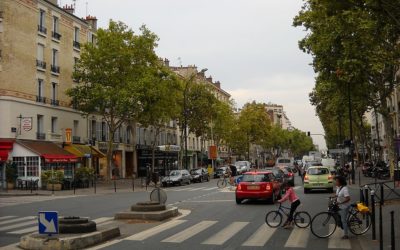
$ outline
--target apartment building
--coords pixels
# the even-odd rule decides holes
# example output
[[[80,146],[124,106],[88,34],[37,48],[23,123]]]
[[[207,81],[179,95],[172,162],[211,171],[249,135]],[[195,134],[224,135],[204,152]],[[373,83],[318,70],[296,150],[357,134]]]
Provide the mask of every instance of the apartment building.
[[[288,130],[292,130],[293,128],[289,118],[284,110],[284,109],[283,105],[273,104],[274,103],[269,103],[264,105],[267,113],[269,114],[270,118],[273,123],[274,124],[281,127],[283,129]]]

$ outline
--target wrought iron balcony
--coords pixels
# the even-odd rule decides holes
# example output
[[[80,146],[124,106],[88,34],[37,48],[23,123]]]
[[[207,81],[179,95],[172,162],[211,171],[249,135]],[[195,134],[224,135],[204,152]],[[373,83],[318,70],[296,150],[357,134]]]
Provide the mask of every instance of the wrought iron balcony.
[[[36,65],[37,67],[42,69],[46,69],[46,62],[40,60],[36,60]]]
[[[59,106],[59,100],[57,100],[51,99],[51,103],[50,101],[51,105],[55,106]]]
[[[73,143],[80,143],[81,139],[80,136],[74,136],[72,137]]]
[[[46,134],[41,132],[37,132],[36,135],[36,139],[41,140],[45,140],[46,136]]]
[[[36,102],[45,103],[46,103],[46,98],[41,96],[36,96]]]
[[[44,34],[47,34],[47,28],[43,26],[39,25],[38,26],[38,31]]]
[[[59,74],[60,72],[60,67],[59,66],[51,65],[51,72]]]
[[[77,41],[73,41],[73,47],[77,49],[80,49],[80,43]]]
[[[60,40],[61,36],[62,35],[54,31],[52,33],[52,37],[57,40]]]

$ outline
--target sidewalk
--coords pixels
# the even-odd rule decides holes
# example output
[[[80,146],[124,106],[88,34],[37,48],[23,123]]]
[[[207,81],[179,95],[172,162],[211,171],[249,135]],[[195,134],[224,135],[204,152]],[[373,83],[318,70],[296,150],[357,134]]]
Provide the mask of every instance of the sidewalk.
[[[118,180],[107,182],[103,181],[96,183],[96,194],[109,194],[123,192],[137,192],[146,191],[145,182],[141,179],[135,179],[134,184],[134,189],[133,186],[132,179],[118,179]],[[75,194],[73,189],[69,190],[54,191],[54,192],[42,189],[36,190],[21,190],[17,189],[9,190],[0,190],[0,197],[26,196],[33,196],[38,195],[49,196],[53,195],[58,196],[85,195],[95,195],[95,189],[94,185],[90,184],[89,188],[79,188],[75,189]],[[147,188],[148,191],[150,191],[154,188],[154,184],[150,184]]]

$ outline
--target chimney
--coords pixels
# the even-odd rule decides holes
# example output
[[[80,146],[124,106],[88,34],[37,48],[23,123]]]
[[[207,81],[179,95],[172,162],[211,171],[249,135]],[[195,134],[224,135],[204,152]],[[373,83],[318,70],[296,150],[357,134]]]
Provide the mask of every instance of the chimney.
[[[167,68],[168,67],[170,66],[169,61],[166,57],[164,60],[164,63]]]
[[[213,84],[216,84],[214,85],[220,89],[221,88],[221,84],[220,81],[217,81]]]
[[[64,11],[65,11],[71,14],[74,14],[74,7],[71,3],[71,5],[67,5],[63,6]]]
[[[213,81],[212,76],[210,76],[205,79],[211,83],[213,83],[212,79]]]
[[[89,14],[86,18],[86,20],[92,28],[93,30],[97,30],[97,18],[95,16],[91,16]]]

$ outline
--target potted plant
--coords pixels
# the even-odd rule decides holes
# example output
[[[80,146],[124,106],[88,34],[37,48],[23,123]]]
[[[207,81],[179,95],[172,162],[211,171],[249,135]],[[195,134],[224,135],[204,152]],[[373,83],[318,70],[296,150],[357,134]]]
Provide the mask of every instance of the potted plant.
[[[93,180],[94,174],[94,169],[89,167],[81,167],[75,170],[75,180],[83,186],[88,188],[90,180]]]
[[[15,163],[11,163],[9,162],[7,163],[6,164],[6,173],[7,189],[14,189],[16,180],[18,176],[17,171],[17,167]]]
[[[46,170],[48,171],[43,171],[41,175],[41,179],[43,184],[46,184],[46,188],[47,190],[51,190],[60,191],[62,188],[62,183],[64,179],[64,171],[60,170]]]

